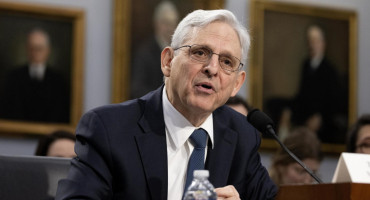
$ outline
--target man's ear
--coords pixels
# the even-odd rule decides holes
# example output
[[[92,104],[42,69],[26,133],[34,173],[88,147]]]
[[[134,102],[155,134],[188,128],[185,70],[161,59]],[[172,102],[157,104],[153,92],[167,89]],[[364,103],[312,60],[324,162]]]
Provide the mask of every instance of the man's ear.
[[[171,47],[167,47],[162,51],[161,56],[161,68],[162,72],[166,78],[170,76],[171,68],[171,63],[174,56],[174,52],[172,48]]]
[[[238,71],[237,78],[237,79],[235,83],[234,82],[234,87],[231,95],[232,97],[236,95],[242,86],[245,80],[246,76],[246,72],[244,71],[240,71],[239,73]]]

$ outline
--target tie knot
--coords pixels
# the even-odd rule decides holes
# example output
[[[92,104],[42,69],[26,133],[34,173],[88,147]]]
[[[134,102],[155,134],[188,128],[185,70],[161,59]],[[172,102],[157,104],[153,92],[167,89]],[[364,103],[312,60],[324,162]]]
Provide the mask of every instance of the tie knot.
[[[205,148],[206,146],[207,137],[207,133],[204,129],[200,128],[200,129],[195,130],[190,137],[191,140],[195,148]]]

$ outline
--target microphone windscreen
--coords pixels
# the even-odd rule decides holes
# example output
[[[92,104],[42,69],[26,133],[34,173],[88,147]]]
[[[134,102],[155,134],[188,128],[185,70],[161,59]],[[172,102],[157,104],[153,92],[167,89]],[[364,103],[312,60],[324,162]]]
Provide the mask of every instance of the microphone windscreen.
[[[255,109],[250,112],[248,112],[247,119],[247,121],[251,124],[258,130],[265,135],[268,125],[274,126],[274,124],[271,118],[261,111],[257,109]]]

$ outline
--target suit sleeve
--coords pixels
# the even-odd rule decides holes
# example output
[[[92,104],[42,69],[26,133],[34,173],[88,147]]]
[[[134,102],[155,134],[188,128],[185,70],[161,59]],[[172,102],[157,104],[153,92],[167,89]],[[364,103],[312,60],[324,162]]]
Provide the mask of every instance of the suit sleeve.
[[[259,134],[254,128],[254,134],[255,138],[251,141],[254,145],[248,157],[247,162],[247,175],[245,179],[245,184],[244,189],[240,196],[242,200],[249,200],[253,199],[264,200],[273,200],[277,194],[277,188],[270,178],[268,173],[265,167],[261,163],[261,159],[258,150],[260,145],[261,139]]]
[[[63,180],[59,181],[56,197],[57,200],[72,199],[108,199],[112,198],[112,175],[110,170],[112,165],[112,157],[110,151],[108,135],[104,125],[98,114],[93,111],[90,111],[82,117],[81,121],[80,121],[76,131],[76,140],[75,151],[78,156],[71,161],[71,167],[67,178]]]

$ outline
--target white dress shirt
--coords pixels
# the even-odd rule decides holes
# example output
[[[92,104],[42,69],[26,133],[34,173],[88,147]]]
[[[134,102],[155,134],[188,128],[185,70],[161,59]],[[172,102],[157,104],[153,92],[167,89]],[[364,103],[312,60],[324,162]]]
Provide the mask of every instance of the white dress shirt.
[[[162,97],[163,111],[166,130],[167,155],[168,165],[168,200],[181,200],[183,194],[186,176],[188,161],[194,148],[194,146],[187,140],[191,135],[195,129],[202,128],[207,131],[207,132],[212,144],[212,149],[214,144],[213,137],[213,118],[211,114],[200,127],[194,127],[181,113],[177,111],[169,101],[166,93],[166,89],[164,86]],[[205,152],[205,159],[206,157],[207,149]],[[207,146],[208,148],[208,141]]]
[[[315,56],[314,58],[311,58],[310,63],[311,68],[314,70],[318,69],[318,68],[320,65],[323,59],[323,56],[321,55],[317,55],[319,56]]]
[[[42,81],[44,78],[46,67],[44,64],[32,64],[30,65],[29,66],[29,73],[30,77],[37,80]]]

